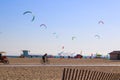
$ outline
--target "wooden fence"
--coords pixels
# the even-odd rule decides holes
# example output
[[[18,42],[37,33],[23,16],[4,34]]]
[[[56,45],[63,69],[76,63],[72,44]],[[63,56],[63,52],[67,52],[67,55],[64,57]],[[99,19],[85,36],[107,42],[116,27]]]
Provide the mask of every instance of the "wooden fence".
[[[116,73],[108,73],[96,71],[84,70],[74,69],[64,68],[63,73],[62,80],[120,80],[120,74]]]

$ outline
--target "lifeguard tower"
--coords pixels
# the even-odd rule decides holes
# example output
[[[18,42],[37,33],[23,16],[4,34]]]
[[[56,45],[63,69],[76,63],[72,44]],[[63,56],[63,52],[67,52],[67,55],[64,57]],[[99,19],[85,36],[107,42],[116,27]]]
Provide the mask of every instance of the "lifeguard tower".
[[[28,57],[29,56],[29,52],[31,51],[27,50],[22,50],[23,54],[24,57]]]

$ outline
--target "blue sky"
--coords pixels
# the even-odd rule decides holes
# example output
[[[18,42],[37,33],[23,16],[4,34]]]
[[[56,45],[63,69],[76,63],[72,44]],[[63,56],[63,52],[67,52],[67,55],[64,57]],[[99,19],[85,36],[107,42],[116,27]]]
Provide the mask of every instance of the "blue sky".
[[[62,51],[67,52],[74,53],[72,52],[79,53],[82,51],[84,55],[87,55],[93,53],[97,53],[106,54],[114,50],[119,50],[120,48],[120,36],[119,38],[120,32],[120,4],[120,0],[9,0],[11,1],[5,0],[1,0],[0,3],[0,12],[1,10],[0,17],[0,51],[6,51],[8,55],[9,54],[14,54],[19,55],[21,52],[21,50],[30,50],[32,54],[38,53],[42,54],[47,53],[52,54],[56,54]],[[35,15],[35,20],[31,23],[32,15],[30,14],[22,15],[26,11],[32,11],[33,15]],[[45,24],[47,27],[47,29],[43,28],[40,27],[40,24]],[[98,23],[101,19],[104,23],[105,24],[98,24]],[[99,35],[101,39],[96,39],[95,35]],[[72,38],[74,36],[76,37],[73,41]],[[65,46],[64,50],[63,51],[62,46]],[[57,33],[55,34],[52,33]]]

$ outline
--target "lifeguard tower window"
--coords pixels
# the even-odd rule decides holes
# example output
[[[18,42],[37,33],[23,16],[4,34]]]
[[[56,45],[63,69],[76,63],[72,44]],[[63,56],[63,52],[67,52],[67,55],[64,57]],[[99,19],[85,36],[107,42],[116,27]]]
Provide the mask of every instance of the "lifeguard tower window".
[[[119,53],[117,57],[118,59],[119,61],[120,59],[120,55]]]

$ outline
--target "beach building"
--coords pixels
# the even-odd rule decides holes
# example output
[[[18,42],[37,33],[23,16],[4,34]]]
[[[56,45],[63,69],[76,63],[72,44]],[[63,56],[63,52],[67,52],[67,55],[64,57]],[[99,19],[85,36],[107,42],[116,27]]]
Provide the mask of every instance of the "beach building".
[[[114,51],[110,53],[109,52],[110,58],[110,60],[120,60],[120,51]]]
[[[21,50],[23,51],[23,55],[24,57],[28,57],[30,55],[27,53],[31,52],[28,50]]]
[[[36,54],[32,55],[28,53],[30,53],[30,50],[22,50],[23,54],[22,55],[23,59],[24,57],[29,58],[41,58],[42,56],[42,55],[38,53],[40,55],[34,55]]]

